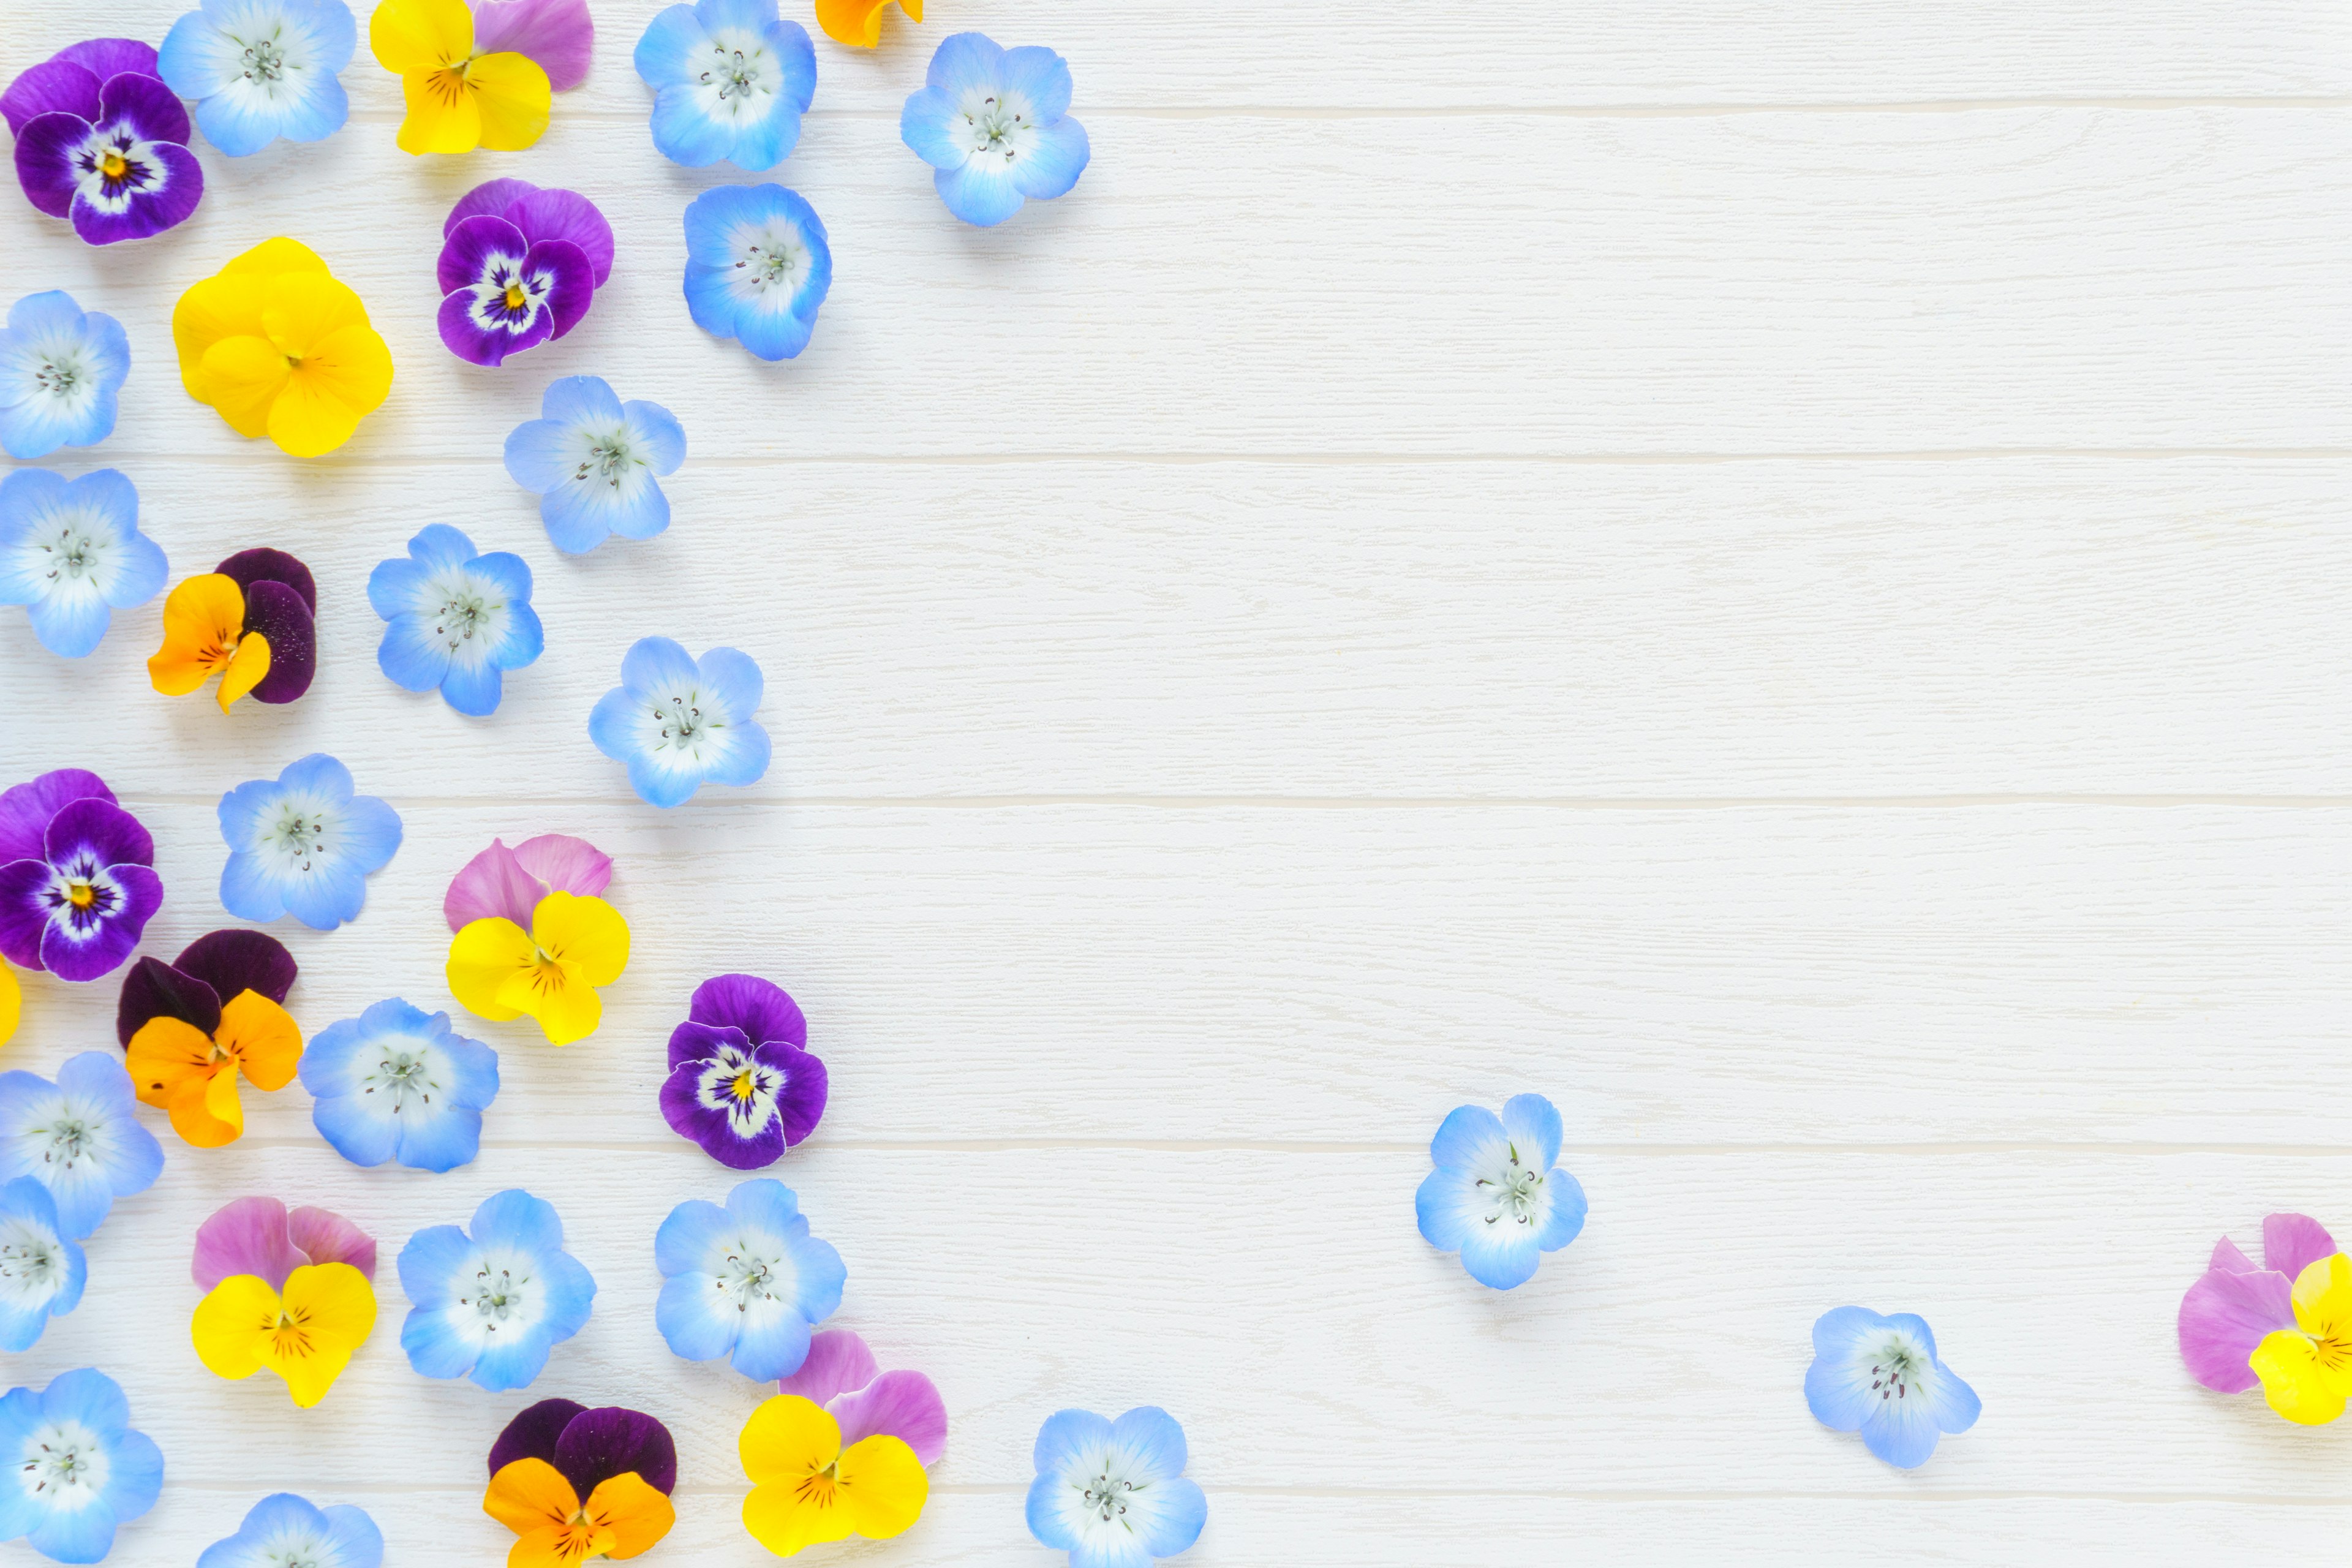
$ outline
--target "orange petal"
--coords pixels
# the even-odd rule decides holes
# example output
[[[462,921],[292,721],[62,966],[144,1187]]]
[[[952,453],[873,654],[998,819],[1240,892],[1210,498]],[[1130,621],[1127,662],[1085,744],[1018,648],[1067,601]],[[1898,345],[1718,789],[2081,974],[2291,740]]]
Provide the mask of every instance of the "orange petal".
[[[171,591],[163,608],[164,640],[161,650],[147,660],[153,689],[167,695],[182,695],[194,690],[228,660],[228,650],[235,649],[244,626],[245,605],[242,591],[236,580],[217,573],[188,577]]]
[[[267,1092],[282,1089],[295,1075],[304,1046],[299,1027],[282,1006],[258,993],[247,988],[224,1005],[217,1038],[222,1047],[236,1057],[247,1079]]]
[[[161,1016],[150,1019],[135,1033],[127,1050],[126,1063],[140,1101],[154,1107],[168,1107],[184,1088],[193,1083],[200,1087],[209,1076],[214,1061],[212,1038],[182,1019]]]
[[[482,1503],[485,1511],[520,1536],[551,1525],[561,1525],[570,1521],[580,1508],[576,1491],[567,1479],[545,1460],[533,1458],[513,1461],[493,1474]]]
[[[586,1511],[592,1523],[612,1535],[612,1544],[605,1549],[608,1555],[615,1560],[635,1557],[661,1541],[674,1526],[676,1515],[670,1500],[632,1470],[609,1478],[597,1486],[587,1500]]]
[[[166,1104],[171,1125],[188,1144],[202,1148],[222,1147],[240,1137],[243,1130],[242,1108],[236,1093],[236,1077],[234,1063],[225,1059],[209,1068],[207,1075],[183,1082]]]
[[[270,648],[265,637],[257,633],[247,633],[237,644],[225,668],[222,682],[216,692],[218,705],[224,713],[229,712],[233,703],[251,691],[268,673],[271,662]]]

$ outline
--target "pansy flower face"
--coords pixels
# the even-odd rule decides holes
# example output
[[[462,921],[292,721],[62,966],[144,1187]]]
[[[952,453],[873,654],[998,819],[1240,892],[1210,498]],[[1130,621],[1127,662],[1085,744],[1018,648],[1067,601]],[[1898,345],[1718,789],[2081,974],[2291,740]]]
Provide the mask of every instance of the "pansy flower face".
[[[191,1319],[191,1339],[206,1368],[225,1379],[240,1380],[266,1368],[282,1378],[298,1407],[318,1405],[373,1330],[377,1311],[372,1283],[376,1265],[376,1243],[349,1221],[318,1207],[289,1210],[275,1199],[256,1197],[235,1201],[215,1213],[198,1231],[191,1275],[207,1293]]]
[[[28,1175],[47,1188],[56,1203],[60,1234],[76,1240],[89,1237],[110,1212],[115,1199],[147,1190],[161,1173],[163,1154],[156,1140],[137,1120],[131,1081],[122,1063],[108,1052],[89,1050],[66,1060],[54,1082],[20,1070],[0,1074],[0,1182]]]
[[[261,932],[225,929],[197,939],[170,965],[152,957],[142,958],[124,981],[116,1026],[142,1102],[166,1109],[173,1129],[194,1147],[221,1147],[240,1136],[244,1126],[239,1076],[264,1091],[275,1091],[292,1079],[303,1047],[300,1030],[282,1005],[299,971],[285,946]]]
[[[19,76],[0,99],[0,107],[16,136],[15,162],[20,184],[34,207],[54,217],[70,218],[79,237],[95,246],[145,237],[176,226],[193,213],[203,193],[203,170],[186,146],[191,122],[178,97],[157,76],[154,50],[131,40],[98,40],[73,47]]]
[[[544,190],[518,180],[498,180],[478,186],[456,204],[446,220],[436,277],[445,297],[438,315],[441,336],[451,352],[477,365],[495,366],[509,355],[565,334],[587,313],[595,289],[610,278],[614,247],[609,226],[592,202],[572,191]]]
[[[674,1030],[669,1045],[670,1074],[660,1091],[663,1112],[672,1127],[727,1166],[740,1170],[765,1167],[808,1136],[822,1118],[829,1086],[823,1061],[805,1049],[806,1024],[799,1007],[782,989],[754,975],[717,976],[696,989],[688,1019]]]
[[[676,1521],[669,1497],[677,1478],[675,1444],[666,1426],[649,1415],[619,1407],[588,1408],[560,1397],[541,1402],[520,1412],[503,1430],[488,1457],[491,1478],[484,1500],[484,1510],[516,1532],[518,1540],[509,1555],[511,1563],[569,1563],[599,1557],[634,1558],[661,1540]]]
[[[0,794],[0,953],[20,967],[49,970],[67,981],[90,981],[112,971],[126,960],[162,902],[162,882],[152,869],[152,839],[134,816],[118,805],[103,781],[83,770],[58,770]]]

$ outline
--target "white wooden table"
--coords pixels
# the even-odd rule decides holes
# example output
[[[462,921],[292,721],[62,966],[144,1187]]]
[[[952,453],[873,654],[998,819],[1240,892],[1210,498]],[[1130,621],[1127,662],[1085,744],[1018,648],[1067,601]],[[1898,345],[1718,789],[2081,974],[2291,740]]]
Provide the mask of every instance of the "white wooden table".
[[[388,994],[444,1007],[442,889],[491,836],[580,833],[613,853],[636,953],[595,1038],[559,1053],[524,1024],[479,1025],[506,1076],[478,1163],[442,1176],[350,1167],[312,1132],[301,1089],[247,1100],[245,1141],[170,1161],[93,1242],[89,1296],[5,1376],[102,1366],[167,1453],[166,1493],[113,1561],[184,1565],[271,1489],[370,1508],[396,1566],[502,1562],[509,1536],[478,1510],[489,1438],[525,1402],[552,1394],[655,1411],[680,1441],[679,1528],[649,1563],[751,1564],[734,1437],[760,1387],[670,1355],[653,1325],[652,1230],[673,1204],[733,1182],[658,1116],[665,1037],[707,973],[761,972],[803,1002],[835,1093],[820,1132],[776,1167],[850,1269],[840,1322],[940,1384],[952,1423],[928,1514],[900,1542],[822,1549],[824,1562],[1044,1565],[1021,1521],[1033,1435],[1054,1408],[1160,1403],[1184,1422],[1211,1520],[1188,1564],[2190,1563],[2333,1549],[2352,1520],[2352,1429],[2301,1430],[2189,1382],[2172,1316],[2216,1236],[2297,1207],[2351,1235],[2352,679],[2352,13],[2332,0],[1669,0],[1533,7],[946,0],[867,56],[820,40],[816,109],[781,173],[830,226],[837,277],[807,354],[770,367],[691,327],[678,292],[685,202],[738,173],[664,163],[627,57],[654,0],[600,0],[597,69],[530,153],[415,161],[393,148],[399,92],[361,48],[350,126],[322,145],[205,163],[204,207],[167,237],[94,253],[16,200],[0,201],[0,301],[56,286],[126,322],[135,361],[114,437],[51,466],[127,470],[178,578],[247,544],[293,549],[321,584],[321,673],[290,710],[152,694],[153,605],[70,665],[0,616],[0,783],[64,763],[98,767],[155,832],[168,901],[143,950],[164,955],[218,924],[219,793],[324,749],[400,810],[408,837],[350,929],[276,928],[304,965],[291,1009],[311,1031]],[[186,284],[273,234],[306,239],[364,297],[399,366],[392,399],[345,451],[309,464],[240,440],[177,384],[167,318]],[[320,1408],[203,1372],[187,1340],[191,1232],[222,1201],[257,1191],[339,1209],[384,1243],[378,1332]],[[600,1287],[593,1320],[527,1394],[420,1380],[398,1350],[400,1242],[514,1184],[552,1198]],[[935,44],[962,26],[1066,54],[1095,159],[1076,193],[986,233],[953,222],[896,126]],[[619,230],[619,267],[582,329],[493,373],[457,363],[433,331],[438,224],[458,193],[506,174],[590,193]],[[1533,1088],[1559,1104],[1591,1220],[1522,1290],[1488,1293],[1415,1236],[1412,1195],[1444,1112]],[[383,679],[364,576],[429,521],[530,562],[549,647],[485,722]],[[559,558],[499,454],[551,376],[586,372],[677,412],[691,441],[667,535]],[[766,669],[769,777],[666,814],[640,805],[584,730],[631,639],[740,646]],[[1985,1415],[1909,1476],[1815,1425],[1800,1392],[1814,1315],[1846,1301],[1926,1314]],[[116,985],[32,980],[13,1066],[110,1046]],[[182,0],[91,12],[7,0],[0,66],[11,74],[91,29],[161,37]]]

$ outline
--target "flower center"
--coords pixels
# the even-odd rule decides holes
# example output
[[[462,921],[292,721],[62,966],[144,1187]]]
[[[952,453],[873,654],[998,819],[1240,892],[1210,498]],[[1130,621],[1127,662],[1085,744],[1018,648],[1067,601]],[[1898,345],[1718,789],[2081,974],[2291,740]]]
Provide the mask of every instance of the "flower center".
[[[1542,1203],[1545,1173],[1519,1160],[1515,1142],[1507,1143],[1507,1164],[1493,1176],[1477,1180],[1476,1186],[1486,1196],[1490,1206],[1484,1222],[1491,1226],[1507,1218],[1520,1226],[1533,1225]]]
[[[45,1131],[49,1142],[42,1156],[44,1164],[56,1164],[69,1173],[97,1142],[97,1129],[79,1118],[61,1117],[45,1128],[33,1130],[37,1136]]]
[[[87,910],[96,901],[97,891],[89,882],[77,880],[69,885],[68,895],[68,901],[76,910]]]
[[[55,397],[62,398],[73,395],[82,380],[82,368],[77,361],[64,356],[47,356],[41,361],[33,376],[37,388]],[[66,538],[75,538],[69,531]]]
[[[59,1261],[56,1249],[42,1240],[27,1237],[20,1237],[0,1245],[0,1280],[20,1294],[32,1293],[51,1283]]]
[[[794,237],[772,231],[747,246],[734,268],[746,273],[747,279],[754,292],[796,289],[808,271],[808,252]]]
[[[278,1355],[298,1358],[307,1357],[312,1352],[312,1345],[307,1328],[309,1313],[301,1309],[281,1307],[272,1334],[275,1348]]]
[[[436,620],[436,633],[454,646],[472,638],[488,615],[489,607],[479,593],[465,589],[453,589],[442,605]]]
[[[673,694],[666,707],[657,706],[652,710],[659,726],[662,743],[683,750],[691,749],[708,724],[697,705],[690,705],[685,697]]]
[[[523,1316],[530,1304],[528,1287],[531,1282],[528,1275],[518,1275],[511,1267],[492,1268],[486,1264],[478,1271],[470,1303],[478,1315],[479,1327],[487,1333],[495,1333],[500,1328]]]
[[[1034,139],[1034,124],[1027,117],[1026,106],[1014,104],[992,95],[964,110],[971,154],[980,156],[1000,156],[1007,163],[1016,161]]]
[[[781,1277],[782,1258],[751,1237],[738,1237],[728,1248],[713,1277],[714,1288],[721,1300],[732,1305],[739,1313],[747,1311],[751,1304],[772,1304],[781,1300],[784,1282]]]
[[[1085,1507],[1096,1513],[1100,1521],[1108,1522],[1127,1513],[1129,1501],[1135,1489],[1133,1481],[1113,1476],[1108,1467],[1084,1488]]]
[[[519,282],[510,282],[505,289],[504,301],[507,309],[510,310],[520,310],[527,302],[526,292]]]
[[[26,1493],[42,1500],[53,1513],[78,1510],[95,1500],[104,1489],[109,1468],[108,1454],[96,1436],[76,1422],[56,1422],[36,1429],[26,1440],[19,1461],[18,1484]]]
[[[701,84],[714,88],[718,103],[745,107],[745,100],[769,92],[764,80],[764,51],[755,47],[748,50],[713,42],[711,48],[711,63],[698,75]]]
[[[240,58],[241,74],[245,79],[261,82],[276,82],[284,75],[287,68],[285,54],[276,38],[247,44]]]
[[[584,458],[575,466],[574,479],[579,482],[597,479],[608,488],[618,491],[623,475],[642,462],[635,455],[624,432],[616,431],[591,438]]]
[[[436,1074],[432,1057],[425,1049],[384,1043],[375,1071],[366,1079],[362,1095],[374,1095],[381,1089],[390,1103],[392,1114],[397,1115],[431,1105],[434,1094],[443,1088]]]
[[[1871,1368],[1874,1390],[1878,1391],[1883,1401],[1906,1399],[1908,1387],[1917,1385],[1924,1361],[1906,1341],[1893,1338],[1885,1343]]]
[[[290,868],[308,873],[324,850],[329,828],[322,812],[307,812],[293,804],[281,805],[278,819],[264,835],[264,841],[273,845],[290,864]]]
[[[836,1460],[810,1474],[795,1489],[801,1498],[819,1507],[829,1507],[833,1504],[837,1485]]]
[[[257,1561],[262,1568],[323,1568],[327,1560],[320,1554],[321,1549],[309,1542],[298,1545],[279,1547],[264,1552]]]
[[[103,155],[100,164],[100,171],[108,180],[121,181],[129,168],[128,162],[121,152],[110,148]]]

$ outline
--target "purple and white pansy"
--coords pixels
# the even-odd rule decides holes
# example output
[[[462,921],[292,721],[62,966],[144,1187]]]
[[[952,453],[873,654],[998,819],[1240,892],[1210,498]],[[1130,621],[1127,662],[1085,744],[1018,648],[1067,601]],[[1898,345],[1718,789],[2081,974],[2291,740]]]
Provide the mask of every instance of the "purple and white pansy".
[[[437,318],[442,339],[455,355],[478,365],[496,366],[509,355],[564,335],[587,313],[595,289],[609,279],[615,252],[612,228],[593,202],[572,191],[543,189],[519,179],[499,179],[477,187],[456,204],[445,223],[445,240],[436,272],[445,297]]]
[[[94,246],[151,237],[180,224],[194,212],[205,189],[202,168],[187,146],[192,124],[182,100],[159,77],[156,49],[133,39],[96,39],[76,44],[22,73],[0,95],[0,111],[16,138],[15,161],[20,185],[35,208],[51,216],[71,220],[79,237]]]
[[[672,1128],[730,1169],[764,1168],[807,1137],[821,1119],[827,1097],[828,1079],[823,1062],[805,1049],[807,1028],[802,1011],[784,990],[760,977],[729,973],[704,982],[692,995],[688,1019],[674,1030],[669,1044],[670,1074],[659,1093],[663,1112]]]
[[[96,774],[80,769],[56,770],[0,793],[0,954],[21,968],[50,971],[65,981],[88,982],[108,974],[126,961],[162,903],[162,880],[153,868],[152,837]]]

